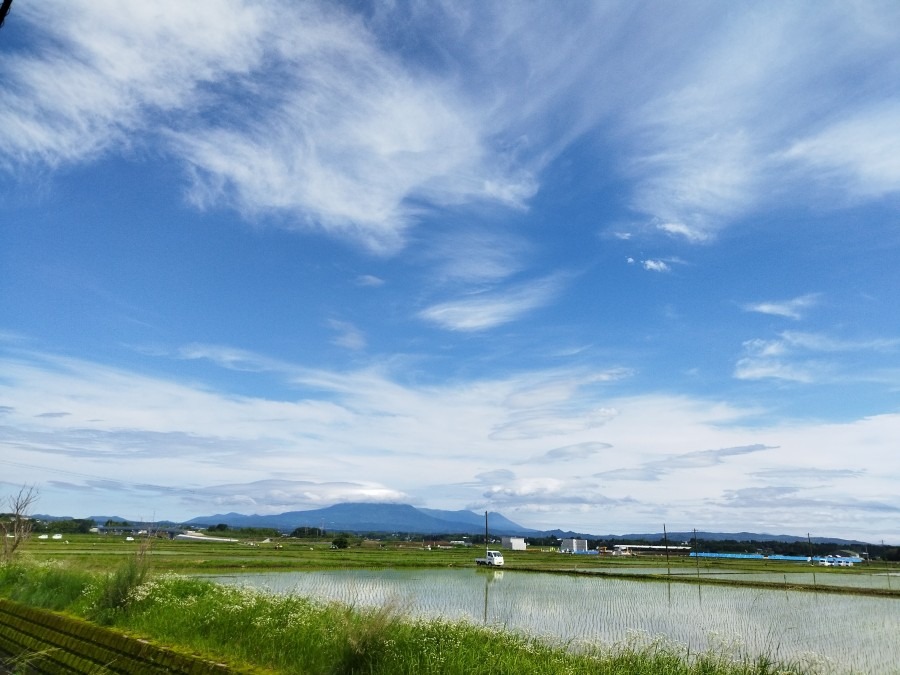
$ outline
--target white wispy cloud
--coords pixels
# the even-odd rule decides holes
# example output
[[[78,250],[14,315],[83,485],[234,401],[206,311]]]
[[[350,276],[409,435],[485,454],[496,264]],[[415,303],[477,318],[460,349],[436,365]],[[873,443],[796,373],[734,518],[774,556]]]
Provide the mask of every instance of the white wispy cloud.
[[[361,18],[332,4],[231,1],[219,3],[160,2],[123,8],[108,2],[70,2],[59,8],[28,6],[20,13],[42,48],[5,56],[4,80],[9,93],[0,117],[0,162],[10,171],[24,165],[87,162],[106,152],[117,152],[162,140],[171,157],[182,160],[189,168],[191,198],[198,206],[230,204],[248,216],[283,215],[274,222],[291,229],[319,229],[355,240],[378,252],[396,250],[419,208],[410,202],[448,204],[484,199],[520,208],[537,188],[531,171],[489,151],[487,137],[494,133],[486,108],[459,94],[452,79],[442,78],[387,51]]]
[[[513,480],[506,484],[493,486],[486,490],[482,496],[491,503],[500,506],[505,504],[552,505],[572,505],[587,504],[595,506],[617,503],[621,505],[635,501],[627,497],[620,500],[609,499],[596,492],[597,486],[589,480],[579,479],[530,478]]]
[[[450,203],[466,198],[497,198],[497,191],[486,193],[479,121],[440,83],[414,72],[378,48],[377,41],[360,22],[339,12],[311,11],[291,22],[296,42],[282,43],[278,56],[291,75],[268,106],[249,119],[226,121],[214,126],[199,123],[173,136],[173,142],[195,171],[192,198],[202,206],[225,200],[249,215],[281,211],[295,216],[286,226],[299,228],[316,227],[358,240],[378,251],[396,250],[417,209],[406,202],[410,196]],[[490,177],[502,185],[502,176]]]
[[[527,459],[522,461],[523,464],[542,463],[568,462],[588,459],[598,453],[613,447],[608,443],[600,442],[588,442],[554,448],[542,454]]]
[[[217,344],[192,343],[181,347],[175,351],[175,357],[188,360],[208,360],[222,367],[238,371],[261,372],[295,372],[297,368],[289,364],[248,350]]]
[[[664,261],[660,260],[649,259],[641,262],[645,270],[657,272],[667,272],[671,270],[670,266]]]
[[[670,456],[660,460],[654,460],[646,462],[639,467],[619,469],[593,474],[598,478],[609,480],[655,481],[667,474],[677,470],[689,470],[714,466],[723,463],[728,458],[768,450],[777,449],[777,446],[769,446],[762,444],[751,445],[700,451]]]
[[[344,372],[312,369],[236,350],[195,346],[191,354],[256,379],[260,363],[297,390],[295,396],[279,399],[237,395],[200,382],[161,377],[50,354],[19,352],[0,357],[0,401],[14,401],[0,418],[0,455],[4,481],[40,483],[48,510],[79,495],[77,504],[116,504],[128,515],[160,517],[196,516],[200,503],[253,504],[268,512],[323,505],[330,500],[402,500],[424,503],[441,494],[444,506],[501,506],[532,527],[566,524],[588,531],[645,526],[664,517],[685,527],[747,525],[727,495],[762,487],[776,475],[796,489],[798,522],[833,530],[833,521],[824,522],[815,501],[835,503],[853,493],[870,495],[855,511],[869,519],[852,523],[855,537],[867,532],[899,536],[893,515],[877,506],[892,503],[900,470],[894,446],[900,430],[900,415],[871,416],[836,425],[818,421],[741,425],[759,412],[705,399],[664,395],[616,396],[621,377],[613,371],[556,370],[427,385],[402,383],[407,378],[376,368]],[[823,471],[822,480],[792,478],[789,470],[812,465]],[[635,494],[633,480],[653,480],[654,490]],[[602,444],[589,421],[593,415],[602,426]],[[66,411],[66,416],[38,417],[47,411]],[[780,514],[771,512],[772,523],[782,523]]]
[[[778,379],[803,383],[830,381],[839,376],[845,381],[865,381],[871,378],[870,369],[848,372],[837,363],[828,359],[828,355],[840,353],[864,353],[893,351],[900,343],[898,339],[843,340],[822,334],[797,331],[783,331],[775,340],[755,339],[743,342],[744,354],[736,363],[734,374],[735,378],[748,380],[763,379]]]
[[[333,341],[336,345],[356,351],[366,348],[366,338],[362,331],[351,323],[332,319],[327,323],[337,334]]]
[[[17,11],[35,47],[4,53],[4,106],[0,114],[0,165],[8,171],[89,161],[110,152],[133,154],[162,140],[168,156],[187,168],[190,198],[199,206],[231,205],[249,217],[291,229],[320,231],[344,237],[379,252],[397,251],[411,226],[431,207],[490,202],[521,210],[538,191],[541,172],[577,139],[593,133],[613,142],[615,167],[634,181],[630,204],[660,231],[696,243],[711,241],[717,231],[758,206],[782,185],[786,170],[800,180],[812,177],[853,198],[873,198],[894,192],[899,178],[893,70],[869,65],[897,63],[896,41],[881,28],[899,17],[897,8],[879,5],[877,22],[868,6],[809,8],[787,5],[726,8],[699,5],[684,9],[677,19],[648,9],[588,4],[561,14],[551,2],[523,6],[485,5],[382,6],[365,17],[333,3],[252,2],[248,0],[140,3],[121,7],[110,0],[73,0],[58,7],[29,2]],[[417,59],[396,46],[425,33]],[[842,94],[821,94],[838,77]],[[867,92],[888,92],[880,101]]]
[[[494,483],[510,481],[515,479],[515,473],[507,469],[495,469],[497,470],[488,471],[480,473],[475,476],[475,480],[481,483]]]
[[[410,496],[406,493],[373,483],[361,482],[326,482],[268,479],[246,483],[214,485],[192,491],[186,499],[190,503],[194,503],[197,508],[223,507],[253,509],[254,513],[276,514],[291,510],[316,508],[342,502],[401,503],[410,501]]]
[[[561,290],[562,284],[560,276],[554,276],[500,290],[476,293],[464,298],[432,305],[419,313],[420,317],[443,328],[456,331],[473,332],[487,330],[516,320],[533,311],[550,303]]]
[[[799,365],[786,363],[772,359],[761,359],[753,355],[749,355],[738,360],[734,372],[734,377],[741,380],[751,380],[772,379],[789,381],[801,383],[811,383],[821,376],[821,371],[816,372],[815,364],[807,363]]]
[[[821,468],[805,466],[801,467],[784,467],[764,469],[753,472],[754,476],[770,481],[777,481],[781,483],[795,483],[799,482],[806,483],[820,483],[824,481],[832,481],[836,479],[859,478],[864,476],[866,470],[847,468]]]
[[[842,509],[848,517],[857,520],[869,517],[874,513],[889,514],[900,513],[900,505],[888,500],[862,499],[854,495],[845,495],[829,498],[813,493],[804,493],[797,488],[789,486],[770,486],[727,491],[720,503],[727,508],[735,508],[766,512],[806,509]]]
[[[365,287],[378,287],[384,285],[385,283],[384,279],[378,277],[373,275],[360,275],[356,280],[357,285]]]
[[[796,331],[785,331],[780,334],[782,343],[791,347],[811,351],[828,352],[868,351],[883,352],[893,350],[900,345],[900,339],[885,338],[871,339],[857,339],[853,340],[834,338],[825,334]]]
[[[817,293],[811,293],[788,300],[784,301],[767,301],[747,304],[743,306],[745,311],[781,316],[797,320],[802,319],[806,311],[817,305],[820,299],[821,295]]]
[[[900,130],[896,122],[900,114],[900,105],[895,98],[849,113],[848,118],[832,121],[816,133],[795,142],[783,155],[786,160],[793,162],[828,188],[837,188],[852,198],[878,197],[900,191]]]
[[[871,63],[897,64],[897,44],[883,28],[883,22],[898,19],[897,7],[863,5],[853,8],[830,6],[812,16],[795,4],[757,6],[738,13],[706,11],[704,33],[681,33],[696,46],[690,55],[674,58],[644,104],[630,112],[625,124],[633,144],[631,175],[638,181],[632,204],[666,232],[696,243],[711,241],[718,231],[772,199],[785,199],[784,184],[819,179],[837,194],[866,199],[896,191],[898,182],[895,82],[895,66],[872,68]],[[881,102],[870,93],[885,92]]]
[[[531,252],[529,244],[519,236],[472,229],[461,229],[433,238],[428,244],[425,260],[429,265],[431,274],[437,281],[445,283],[484,284],[501,282],[524,269]]]
[[[94,2],[69,2],[56,5],[28,3],[17,9],[17,20],[27,23],[36,45],[34,49],[4,55],[4,105],[0,115],[0,166],[11,169],[37,161],[51,166],[92,159],[103,152],[135,143],[129,133],[149,127],[155,115],[192,107],[201,97],[201,89],[208,83],[243,75],[258,66],[264,52],[260,34],[268,20],[263,8],[237,0],[203,1],[189,5],[177,2],[139,3],[124,6],[105,0]]]

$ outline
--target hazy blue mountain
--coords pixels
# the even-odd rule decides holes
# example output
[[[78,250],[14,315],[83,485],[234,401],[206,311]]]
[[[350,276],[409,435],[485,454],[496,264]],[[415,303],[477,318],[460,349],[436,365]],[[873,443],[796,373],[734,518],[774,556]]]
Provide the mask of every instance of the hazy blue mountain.
[[[232,513],[198,517],[186,522],[192,525],[212,525],[223,523],[231,527],[264,527],[290,531],[298,527],[320,527],[327,531],[376,532],[419,534],[453,533],[478,534],[484,532],[484,516],[468,511],[457,512],[419,509],[409,505],[399,504],[343,503],[320,509],[290,512],[274,515],[245,515]],[[490,515],[491,535],[522,534],[535,532],[512,522],[499,514]]]
[[[34,514],[29,517],[35,520],[45,522],[54,522],[64,520],[74,520],[74,517],[64,516],[56,516],[44,514]]]
[[[219,514],[194,518],[186,524],[210,526],[223,523],[231,527],[264,527],[289,532],[298,527],[320,527],[327,531],[374,532],[416,535],[427,534],[482,534],[484,530],[484,514],[465,510],[453,511],[419,508],[402,504],[344,503],[321,509],[288,512],[276,515],[246,515],[235,513]],[[493,511],[488,517],[491,536],[508,535],[613,540],[629,540],[663,542],[663,533],[635,533],[620,535],[599,535],[560,530],[540,531],[523,527]],[[782,542],[807,541],[805,536],[779,534],[775,535],[744,532],[732,533],[696,532],[698,539],[709,541],[731,540],[744,541],[773,541]],[[825,543],[849,546],[863,544],[863,542],[824,537],[813,537],[813,543]],[[692,539],[694,532],[668,532],[668,540],[673,546]]]
[[[419,511],[444,521],[470,524],[484,529],[484,514],[466,510],[450,511],[434,509],[418,508]],[[489,512],[488,516],[490,532],[533,534],[537,535],[540,531],[522,527],[496,512]]]
[[[183,524],[209,526],[222,523],[232,527],[264,527],[289,532],[298,527],[324,527],[325,531],[368,532],[424,535],[431,534],[484,534],[484,514],[465,510],[453,511],[421,508],[400,504],[343,503],[320,509],[288,512],[275,515],[246,515],[233,512],[193,518]],[[507,535],[542,537],[574,538],[611,541],[643,541],[660,544],[664,539],[663,532],[597,535],[558,529],[543,531],[526,528],[506,518],[501,513],[489,512],[490,535],[494,536]],[[697,531],[696,538],[706,541],[786,542],[807,541],[806,535],[773,534],[745,532],[730,533]],[[863,546],[867,542],[828,537],[811,537],[812,543],[846,546]],[[668,541],[673,545],[678,545],[695,537],[694,531],[668,532]],[[88,518],[102,525],[109,520],[120,522],[127,520],[117,516],[93,516]],[[130,521],[136,526],[173,527],[175,523],[168,521],[141,523]],[[36,520],[51,521],[71,518],[41,514],[33,516]]]
[[[797,535],[742,532],[732,533],[697,531],[696,536],[699,540],[708,541],[777,542],[785,543],[801,541],[807,542],[807,535]],[[696,534],[692,531],[678,531],[665,534],[661,532],[655,533],[635,533],[619,535],[578,535],[583,538],[609,540],[640,540],[662,543],[667,535],[670,544],[679,545],[683,542],[690,541]],[[863,541],[826,537],[810,537],[811,542],[816,544],[865,545]],[[569,533],[564,536],[573,536]]]

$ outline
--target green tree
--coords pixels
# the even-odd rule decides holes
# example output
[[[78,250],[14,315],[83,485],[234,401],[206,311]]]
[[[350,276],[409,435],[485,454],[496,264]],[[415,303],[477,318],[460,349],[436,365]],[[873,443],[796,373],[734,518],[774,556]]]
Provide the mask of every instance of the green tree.
[[[91,528],[95,526],[93,520],[81,519],[64,519],[66,520],[48,521],[38,521],[34,523],[33,532],[73,533],[84,534],[89,533]]]
[[[333,546],[339,549],[344,549],[348,548],[349,544],[349,538],[345,535],[340,535],[331,542]]]
[[[324,530],[317,527],[296,527],[290,534],[291,537],[305,539],[319,539],[323,538],[325,534]]]

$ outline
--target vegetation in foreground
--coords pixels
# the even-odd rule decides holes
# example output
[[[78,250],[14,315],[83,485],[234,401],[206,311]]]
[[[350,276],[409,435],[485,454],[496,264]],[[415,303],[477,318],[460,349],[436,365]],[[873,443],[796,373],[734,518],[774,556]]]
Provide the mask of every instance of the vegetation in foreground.
[[[146,579],[146,558],[137,554],[117,570],[104,575],[69,569],[57,563],[13,563],[0,566],[0,594],[19,602],[59,610],[65,610],[108,625],[149,636],[160,642],[237,664],[257,666],[285,673],[458,673],[468,675],[491,673],[685,674],[690,673],[737,675],[814,672],[810,665],[780,666],[763,657],[754,659],[725,651],[692,654],[670,642],[637,635],[618,645],[573,644],[550,646],[536,639],[461,622],[430,621],[406,619],[394,607],[366,610],[296,597],[272,596],[246,589],[222,586],[169,573]]]

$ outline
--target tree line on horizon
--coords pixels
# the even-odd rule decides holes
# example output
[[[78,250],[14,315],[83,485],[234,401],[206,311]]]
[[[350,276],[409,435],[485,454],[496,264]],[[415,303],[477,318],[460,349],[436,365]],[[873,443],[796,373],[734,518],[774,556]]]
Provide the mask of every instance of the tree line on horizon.
[[[685,542],[698,552],[737,553],[758,553],[764,555],[819,556],[834,554],[839,547],[832,543],[818,543],[800,539],[792,541],[758,540],[709,540],[701,538],[693,539]],[[465,541],[474,546],[482,546],[486,543],[484,535],[445,532],[429,534],[389,533],[368,533],[368,538],[382,540],[437,542],[442,541]],[[87,534],[96,524],[91,519],[63,519],[48,521],[29,519],[31,533]],[[321,528],[304,526],[295,528],[288,536],[297,539],[318,540],[343,537],[341,544],[360,538],[360,533],[337,531],[327,531]],[[279,537],[284,535],[275,528],[233,527],[223,523],[206,526],[207,533],[229,533],[243,537]],[[864,551],[854,547],[856,553],[867,553],[871,559],[900,562],[900,546],[869,544]],[[610,549],[619,544],[644,545],[660,545],[662,541],[639,538],[616,538],[612,539],[588,539],[588,548],[593,549],[605,548]],[[540,537],[523,537],[529,546],[554,548],[560,546],[561,539],[554,535]],[[11,513],[0,513],[0,532],[4,532],[3,525],[12,523],[18,516],[13,508]],[[128,522],[108,521],[106,526],[129,526]],[[492,536],[489,543],[499,543],[500,537]]]

